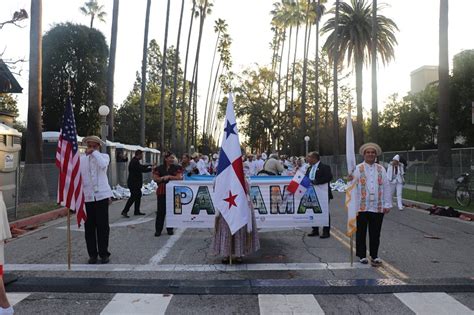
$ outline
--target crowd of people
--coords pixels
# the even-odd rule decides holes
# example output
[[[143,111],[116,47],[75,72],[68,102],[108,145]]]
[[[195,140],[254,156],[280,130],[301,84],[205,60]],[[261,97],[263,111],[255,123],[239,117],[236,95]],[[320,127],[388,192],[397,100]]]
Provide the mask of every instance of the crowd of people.
[[[371,263],[376,266],[382,262],[378,256],[378,248],[383,215],[391,209],[393,193],[397,192],[397,206],[402,211],[401,193],[404,182],[404,168],[399,155],[395,155],[387,170],[375,160],[381,153],[380,146],[368,142],[361,147],[360,152],[364,159],[349,176],[349,180],[356,180],[359,211],[357,219],[356,251],[361,263],[368,263],[366,256],[366,233],[369,229]],[[81,172],[83,180],[87,218],[85,225],[86,243],[90,264],[109,262],[108,242],[109,238],[108,208],[112,194],[107,178],[107,169],[109,162],[109,156],[100,152],[101,140],[94,135],[83,139],[87,146],[86,154],[81,156]],[[162,165],[141,164],[143,153],[138,149],[129,164],[129,172],[128,185],[132,194],[121,212],[123,217],[129,218],[128,211],[134,203],[134,215],[143,215],[140,209],[142,174],[146,172],[152,172],[154,181],[159,185],[156,191],[157,199],[157,213],[155,225],[155,236],[160,237],[165,224],[166,210],[166,184],[171,181],[199,175],[216,175],[218,168],[218,154],[212,154],[210,158],[197,152],[190,154],[184,153],[179,161],[173,152],[165,152]],[[330,166],[322,163],[318,152],[312,151],[305,157],[286,157],[273,153],[268,156],[264,153],[255,155],[251,154],[243,155],[243,168],[246,176],[291,176],[301,170],[314,185],[329,185],[333,178]],[[243,256],[255,251],[260,247],[254,218],[245,226],[232,237],[228,226],[221,216],[216,215],[213,249],[215,253],[224,256],[223,263],[228,263],[235,254],[235,263],[240,263]],[[330,237],[330,216],[329,225],[324,227],[320,236],[318,227],[313,227],[308,236]],[[167,228],[167,235],[173,235],[173,228]],[[329,200],[332,200],[332,191],[328,188]],[[232,246],[228,247],[229,239],[234,242]],[[253,209],[250,201],[248,206]]]

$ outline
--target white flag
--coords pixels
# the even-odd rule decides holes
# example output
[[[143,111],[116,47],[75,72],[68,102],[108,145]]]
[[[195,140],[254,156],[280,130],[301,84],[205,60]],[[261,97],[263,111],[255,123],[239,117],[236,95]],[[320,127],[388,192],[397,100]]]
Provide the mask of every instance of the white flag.
[[[352,180],[348,185],[346,190],[345,201],[345,205],[348,216],[347,225],[347,236],[352,236],[356,229],[357,212],[356,187],[356,180]],[[354,135],[350,113],[349,112],[346,122],[346,161],[347,165],[348,175],[352,175],[356,167],[356,162],[354,144]]]
[[[247,195],[245,179],[243,169],[243,165],[237,127],[233,105],[232,94],[229,95],[226,112],[224,132],[219,156],[219,160],[215,182],[214,203],[228,224],[231,231],[232,235],[249,222],[250,210]]]

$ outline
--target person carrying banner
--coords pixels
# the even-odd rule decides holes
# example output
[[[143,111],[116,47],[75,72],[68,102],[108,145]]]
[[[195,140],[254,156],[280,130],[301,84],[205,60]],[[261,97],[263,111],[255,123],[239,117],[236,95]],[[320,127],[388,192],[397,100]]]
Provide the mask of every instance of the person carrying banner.
[[[402,194],[404,182],[404,169],[403,164],[400,163],[400,157],[398,154],[393,157],[392,162],[388,165],[387,172],[387,176],[390,183],[392,199],[396,191],[398,209],[403,211]]]
[[[108,182],[107,174],[107,170],[110,160],[109,155],[100,152],[100,146],[104,144],[98,136],[88,136],[82,140],[87,146],[85,154],[80,156],[80,169],[83,181],[83,187],[87,217],[85,224],[85,236],[88,254],[89,254],[89,264],[96,264],[99,255],[100,256],[102,265],[108,263],[110,254],[108,250],[109,236],[110,231],[108,210],[109,208],[109,201],[113,194]]]
[[[140,161],[143,157],[143,152],[140,150],[136,150],[134,156],[129,164],[129,174],[127,182],[128,188],[130,189],[131,195],[126,204],[121,214],[124,217],[129,218],[128,213],[131,206],[135,203],[134,215],[146,215],[140,211],[140,206],[142,194],[141,189],[143,185],[143,177],[142,173],[146,173],[151,171],[152,164],[144,165],[140,164]]]
[[[176,157],[173,153],[168,151],[164,156],[163,164],[157,167],[153,171],[153,179],[159,185],[156,191],[157,197],[157,215],[155,225],[155,236],[157,237],[161,236],[164,225],[166,213],[166,184],[171,180],[180,180],[183,178],[181,166],[175,164],[174,162]],[[168,235],[173,235],[173,228],[167,228]]]
[[[328,200],[330,201],[333,197],[332,192],[330,188],[330,182],[333,178],[330,166],[325,164],[320,161],[320,157],[319,152],[313,151],[307,154],[307,161],[309,165],[306,171],[306,176],[308,176],[310,180],[313,185],[328,185]],[[330,215],[329,217],[329,225],[324,227],[323,226],[322,234],[319,238],[330,238]],[[313,237],[319,235],[319,227],[312,227],[312,232],[307,235]]]
[[[6,240],[12,237],[8,220],[6,205],[5,204],[2,191],[0,191],[0,314],[7,314],[9,315],[14,313],[13,307],[10,304],[7,297],[3,280],[4,254],[4,245]]]
[[[378,256],[378,252],[380,241],[380,234],[384,215],[390,211],[392,204],[390,185],[384,167],[374,162],[376,158],[382,153],[380,146],[374,143],[366,143],[361,146],[359,152],[364,157],[364,162],[357,165],[352,175],[348,176],[349,181],[355,180],[356,186],[356,202],[358,209],[356,239],[356,256],[358,256],[362,264],[366,264],[369,262],[366,256],[366,240],[367,228],[369,232],[369,250],[372,266],[380,266],[383,262]]]

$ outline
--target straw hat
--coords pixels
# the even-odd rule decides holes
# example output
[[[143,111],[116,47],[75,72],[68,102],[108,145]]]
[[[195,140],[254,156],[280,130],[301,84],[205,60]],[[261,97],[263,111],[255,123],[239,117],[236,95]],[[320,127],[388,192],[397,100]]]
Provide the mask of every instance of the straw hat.
[[[105,143],[97,136],[91,135],[93,136],[88,136],[84,138],[83,137],[82,143],[87,144],[88,142],[92,142],[98,144],[98,145],[102,145]]]
[[[376,155],[378,156],[381,155],[382,151],[382,150],[379,145],[375,143],[370,142],[364,144],[360,147],[359,152],[360,155],[364,155],[364,153],[368,148],[373,149],[376,151]]]

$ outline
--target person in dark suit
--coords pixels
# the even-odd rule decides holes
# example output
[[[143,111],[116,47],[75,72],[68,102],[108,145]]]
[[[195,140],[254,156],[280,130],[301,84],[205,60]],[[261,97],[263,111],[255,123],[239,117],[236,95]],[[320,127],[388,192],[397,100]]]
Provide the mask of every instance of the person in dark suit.
[[[318,152],[314,151],[307,154],[307,161],[309,165],[306,172],[306,176],[308,176],[311,181],[312,185],[321,185],[327,183],[328,187],[328,200],[334,199],[329,184],[333,177],[330,166],[320,162],[320,156]],[[329,226],[324,226],[320,238],[330,238],[330,218],[329,220]],[[307,235],[311,237],[319,236],[319,227],[312,227],[312,232]]]
[[[152,168],[152,165],[144,165],[140,164],[140,160],[141,160],[143,156],[143,152],[140,150],[136,150],[134,156],[129,164],[129,174],[127,182],[128,188],[130,189],[131,195],[126,204],[121,214],[124,217],[129,218],[128,212],[133,203],[135,204],[134,215],[146,215],[140,211],[140,207],[141,199],[142,195],[141,188],[143,184],[143,177],[142,173],[151,172]]]

